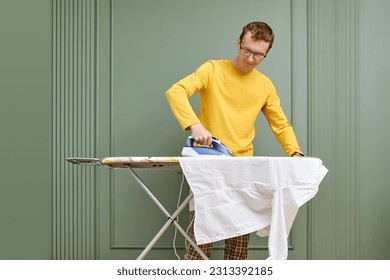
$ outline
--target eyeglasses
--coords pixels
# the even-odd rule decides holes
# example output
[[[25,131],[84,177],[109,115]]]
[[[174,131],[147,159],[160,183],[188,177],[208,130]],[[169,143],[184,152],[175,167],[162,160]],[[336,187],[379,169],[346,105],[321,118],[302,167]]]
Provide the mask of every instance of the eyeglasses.
[[[245,56],[248,57],[250,57],[250,55],[253,55],[253,57],[256,61],[260,61],[266,57],[268,55],[266,54],[262,54],[250,51],[251,50],[242,47],[242,42],[240,42],[240,53]]]

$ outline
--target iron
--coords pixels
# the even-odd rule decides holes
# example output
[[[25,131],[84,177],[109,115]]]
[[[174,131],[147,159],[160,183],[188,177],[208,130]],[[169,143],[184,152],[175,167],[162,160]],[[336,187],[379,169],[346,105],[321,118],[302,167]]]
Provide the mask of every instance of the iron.
[[[212,143],[210,146],[200,145],[196,144],[196,143],[192,136],[189,136],[186,141],[184,146],[182,150],[182,156],[186,157],[209,156],[227,156],[231,157],[232,155],[231,151],[221,142],[217,139],[213,137],[212,139]]]

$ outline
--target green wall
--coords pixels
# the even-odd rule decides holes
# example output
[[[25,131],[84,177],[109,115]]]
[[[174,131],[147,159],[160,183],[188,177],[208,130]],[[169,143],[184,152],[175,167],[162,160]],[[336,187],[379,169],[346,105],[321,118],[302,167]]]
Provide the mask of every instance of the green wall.
[[[360,258],[367,259],[390,259],[390,230],[389,213],[390,183],[388,179],[388,161],[390,154],[389,144],[390,134],[389,125],[390,115],[388,107],[390,100],[390,58],[387,54],[390,38],[386,35],[390,29],[390,21],[388,16],[390,11],[390,1],[373,1],[378,4],[373,6],[371,1],[363,1],[360,6],[359,37],[359,80],[357,84],[359,93],[359,101],[356,115],[359,128],[357,139],[359,150],[356,156],[359,162],[358,169],[357,183],[359,187],[359,198],[357,206],[357,214],[361,223],[358,231],[359,245],[358,249]]]
[[[0,122],[0,153],[3,158],[0,163],[0,259],[50,259],[52,255],[52,148],[52,108],[51,89],[52,62],[51,35],[52,31],[51,22],[51,0],[28,1],[22,0],[1,0],[0,5]]]
[[[163,92],[169,84],[194,68],[202,58],[232,56],[235,50],[226,47],[237,33],[233,28],[250,19],[250,13],[240,12],[235,1],[226,1],[225,9],[235,11],[228,26],[209,25],[221,38],[208,47],[209,38],[202,38],[202,28],[197,29],[201,15],[191,16],[185,13],[192,2],[180,1],[174,17],[163,18],[151,0],[131,5],[132,1],[116,0],[67,1],[63,0],[1,0],[0,5],[1,56],[0,71],[0,147],[3,158],[0,164],[0,259],[75,259],[132,258],[143,245],[134,241],[131,256],[126,251],[128,234],[138,232],[135,224],[114,226],[128,217],[121,211],[131,193],[135,202],[144,200],[141,192],[129,193],[127,172],[113,173],[108,170],[70,166],[63,159],[68,156],[97,156],[150,153],[163,155],[154,137],[171,139],[170,144],[164,144],[168,152],[177,154],[185,136],[171,116],[165,100],[148,96],[147,92]],[[384,35],[390,28],[388,16],[390,5],[387,0],[306,0],[284,0],[268,5],[262,2],[264,19],[278,30],[276,54],[263,68],[270,76],[275,77],[287,113],[293,122],[302,146],[308,155],[321,157],[330,171],[321,186],[318,195],[300,212],[296,225],[305,231],[302,240],[292,237],[291,244],[306,247],[305,259],[390,259],[390,226],[388,219],[390,190],[387,175],[386,163],[390,155],[387,147],[389,111],[386,107],[390,100],[388,75],[390,62],[386,54],[390,39]],[[149,16],[161,21],[160,31],[155,35],[165,47],[157,51],[152,45],[142,46],[148,38],[140,30],[150,31],[154,28],[141,21]],[[258,140],[257,155],[281,152],[269,133]],[[153,183],[180,183],[180,173],[167,175],[161,174],[146,179]],[[151,83],[146,78],[153,69],[154,62],[166,65],[166,72]],[[155,258],[173,258],[167,239],[155,253]],[[196,32],[184,41],[177,43],[180,33],[168,31],[181,26],[184,32],[192,28]],[[160,189],[162,199],[174,208],[175,198]],[[218,1],[205,1],[208,11],[219,10]],[[145,111],[144,117],[131,116],[132,112],[142,116],[145,106],[152,102],[156,112]],[[150,211],[151,228],[162,218]],[[139,133],[147,135],[146,141],[136,140]],[[173,54],[179,56],[171,66],[169,57]],[[120,101],[127,98],[134,100],[128,106]],[[156,114],[162,117],[156,125],[153,118]],[[282,70],[285,62],[291,73]],[[292,258],[303,257],[291,251]],[[126,81],[126,76],[139,77]],[[144,52],[136,53],[141,46]]]

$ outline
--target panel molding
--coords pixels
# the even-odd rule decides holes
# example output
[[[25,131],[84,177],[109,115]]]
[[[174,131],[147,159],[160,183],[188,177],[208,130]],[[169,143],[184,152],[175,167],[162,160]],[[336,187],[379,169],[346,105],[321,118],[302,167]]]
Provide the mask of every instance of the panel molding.
[[[53,74],[52,78],[53,86],[53,99],[52,110],[53,126],[52,130],[53,168],[53,246],[52,251],[53,259],[96,259],[96,254],[96,170],[92,167],[74,166],[65,161],[65,157],[96,157],[96,114],[97,98],[96,94],[97,44],[97,4],[95,0],[75,1],[53,0],[52,5],[53,23]]]
[[[359,121],[358,114],[357,71],[358,38],[357,34],[358,10],[358,1],[348,0],[334,0],[328,1],[308,0],[308,36],[309,45],[308,60],[309,72],[308,78],[309,96],[308,128],[309,154],[321,158],[330,171],[321,185],[319,193],[310,204],[309,211],[310,226],[309,230],[310,246],[309,259],[356,259],[358,255],[358,210],[357,163],[358,131]]]
[[[109,133],[110,137],[108,150],[112,153],[115,149],[115,121],[113,112],[116,110],[113,108],[115,93],[115,89],[113,81],[115,76],[114,65],[115,51],[115,0],[108,0],[109,12],[109,66],[109,100],[110,107],[109,110]],[[110,249],[115,250],[142,250],[146,247],[143,245],[139,245],[137,240],[132,240],[133,244],[120,244],[115,238],[117,230],[115,212],[115,175],[111,175],[109,179],[109,195],[110,199],[109,206],[110,217],[109,221],[110,227],[109,233],[110,237]],[[259,250],[264,251],[268,251],[268,245],[250,245],[248,248],[249,251]],[[172,250],[171,246],[156,244],[153,248],[153,250]],[[213,246],[213,250],[218,251],[224,251],[224,246],[217,243]],[[288,250],[294,250],[293,242],[293,238],[289,236],[288,243]],[[176,246],[176,249],[181,250],[185,250],[185,246]],[[290,7],[295,5],[293,0],[290,0]],[[292,28],[291,32],[301,32]],[[304,3],[305,0],[300,0],[297,2]],[[292,93],[295,90],[291,89]]]
[[[306,154],[308,147],[307,139],[308,131],[307,115],[308,109],[308,96],[307,77],[308,73],[307,60],[307,0],[290,0],[291,12],[291,60],[291,118],[290,120],[293,126],[299,142],[302,151]],[[302,206],[299,212],[305,215],[298,215],[295,221],[289,236],[289,255],[292,256],[296,248],[304,247],[308,248],[309,244],[307,236],[308,220],[308,206]],[[300,228],[299,233],[295,228]],[[307,248],[305,254],[307,257]]]
[[[295,104],[291,106],[296,120],[299,122],[302,133],[306,136],[306,122],[300,118],[302,115],[302,109],[306,110],[307,99],[306,78],[306,64],[305,60],[301,61],[300,58],[306,55],[306,48],[302,48],[300,39],[304,39],[305,33],[301,30],[302,24],[306,26],[306,20],[302,21],[302,16],[305,16],[306,10],[306,0],[302,0],[296,1],[290,0],[291,17],[294,24],[291,28],[292,45],[296,48],[293,55],[297,55],[292,60],[292,69],[300,69],[304,68],[304,71],[292,77],[293,83],[291,90],[292,98]],[[110,155],[115,149],[115,126],[113,102],[115,95],[115,88],[113,84],[115,73],[114,69],[115,47],[115,0],[109,0],[106,5],[109,6],[109,50],[109,90],[109,102],[110,106],[109,113],[110,119],[108,127],[110,137],[109,141],[109,147]],[[136,244],[120,244],[115,238],[116,234],[115,201],[115,176],[111,175],[109,179],[109,194],[110,198],[109,207],[110,211],[109,218],[109,223],[110,227],[109,231],[110,249],[115,250],[137,250],[144,249],[144,246],[138,245],[136,241],[132,241]],[[252,245],[247,249],[252,250],[260,250],[264,251],[268,250],[268,245],[259,245],[261,246]],[[289,250],[295,250],[294,245],[294,238],[291,236],[288,241]],[[157,245],[152,249],[161,250],[171,249],[171,247],[162,245]],[[223,250],[224,246],[215,245],[214,250]],[[176,249],[184,249],[184,246],[177,246]],[[306,143],[305,138],[302,142]],[[292,35],[298,35],[296,38]],[[305,9],[301,10],[302,6]],[[302,86],[304,89],[302,92]]]

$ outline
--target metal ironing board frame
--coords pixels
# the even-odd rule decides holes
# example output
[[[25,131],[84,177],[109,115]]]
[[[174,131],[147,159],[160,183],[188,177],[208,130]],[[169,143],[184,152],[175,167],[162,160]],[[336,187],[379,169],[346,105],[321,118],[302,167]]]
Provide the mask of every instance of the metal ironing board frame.
[[[177,219],[193,197],[191,190],[182,203],[181,203],[171,215],[150,190],[140,177],[136,172],[135,169],[148,169],[171,170],[176,170],[180,171],[181,169],[179,161],[174,157],[113,157],[100,159],[98,158],[89,158],[73,157],[71,158],[66,158],[66,160],[74,164],[91,165],[102,165],[112,169],[128,169],[132,176],[148,196],[164,214],[168,219],[165,223],[137,258],[137,260],[143,260],[172,224],[173,224],[182,235],[194,248],[201,256],[203,259],[208,260],[208,258],[195,242],[191,239],[184,229],[180,225],[177,220]]]

